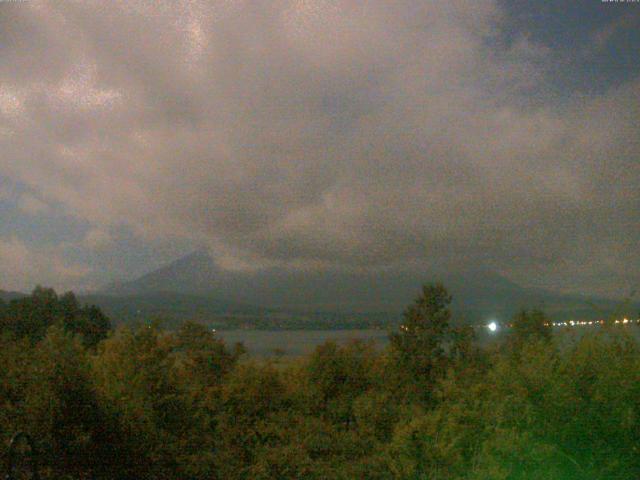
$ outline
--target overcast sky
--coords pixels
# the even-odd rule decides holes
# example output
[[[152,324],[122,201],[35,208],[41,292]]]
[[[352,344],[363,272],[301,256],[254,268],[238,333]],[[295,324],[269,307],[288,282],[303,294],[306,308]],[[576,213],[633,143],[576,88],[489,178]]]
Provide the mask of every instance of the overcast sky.
[[[102,1],[0,1],[0,288],[28,290],[38,283],[67,288],[89,289],[116,279],[131,278],[203,246],[226,268],[252,269],[275,265],[308,268],[491,269],[523,284],[591,293],[626,295],[640,280],[640,3],[509,1],[338,0]]]

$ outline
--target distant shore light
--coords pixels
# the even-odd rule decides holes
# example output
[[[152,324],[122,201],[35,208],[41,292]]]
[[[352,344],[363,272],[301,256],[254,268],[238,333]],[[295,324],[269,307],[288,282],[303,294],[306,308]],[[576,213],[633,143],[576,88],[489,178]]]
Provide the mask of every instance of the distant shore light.
[[[498,324],[494,321],[491,321],[487,326],[490,332],[496,332],[498,328]]]

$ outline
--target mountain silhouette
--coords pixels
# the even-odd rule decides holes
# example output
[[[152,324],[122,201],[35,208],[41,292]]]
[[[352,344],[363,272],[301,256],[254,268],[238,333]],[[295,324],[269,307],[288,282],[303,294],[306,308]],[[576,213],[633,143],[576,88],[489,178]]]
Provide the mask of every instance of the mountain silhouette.
[[[454,309],[471,321],[490,317],[507,318],[521,308],[541,307],[557,318],[592,317],[598,313],[590,303],[595,302],[612,309],[615,302],[576,295],[565,295],[544,290],[524,287],[492,271],[477,269],[442,273],[393,271],[369,272],[293,270],[282,268],[269,268],[253,272],[230,271],[220,268],[206,250],[199,250],[131,281],[111,285],[99,293],[115,296],[151,296],[159,294],[207,298],[210,305],[215,304],[228,309],[235,305],[250,305],[256,308],[282,309],[292,311],[383,312],[398,314],[418,296],[422,284],[441,280],[452,294]]]

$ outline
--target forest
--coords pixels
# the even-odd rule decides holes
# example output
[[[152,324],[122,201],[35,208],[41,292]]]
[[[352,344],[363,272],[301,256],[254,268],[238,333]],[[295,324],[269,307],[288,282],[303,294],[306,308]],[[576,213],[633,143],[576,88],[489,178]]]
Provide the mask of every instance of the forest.
[[[6,460],[10,438],[20,430],[33,438],[41,479],[430,479],[577,479],[631,479],[640,477],[640,347],[629,331],[638,327],[607,327],[579,336],[569,331],[552,334],[543,311],[523,310],[513,318],[513,328],[495,345],[479,348],[471,329],[458,327],[451,311],[451,296],[442,284],[429,284],[405,310],[402,325],[391,335],[388,348],[357,341],[344,345],[325,343],[308,356],[290,359],[249,359],[242,345],[227,345],[205,326],[190,321],[169,332],[154,324],[113,329],[110,320],[96,307],[80,305],[73,292],[58,296],[53,290],[39,287],[28,297],[0,303],[0,456]]]

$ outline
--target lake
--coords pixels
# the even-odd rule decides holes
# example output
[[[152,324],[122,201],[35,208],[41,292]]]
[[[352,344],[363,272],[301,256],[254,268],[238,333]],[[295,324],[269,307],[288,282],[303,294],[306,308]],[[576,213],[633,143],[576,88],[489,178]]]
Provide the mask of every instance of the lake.
[[[353,330],[281,330],[277,331],[263,330],[225,330],[217,331],[216,335],[224,340],[229,347],[237,342],[242,342],[247,349],[250,356],[273,356],[278,349],[288,356],[304,355],[313,351],[315,347],[329,341],[334,341],[340,344],[344,344],[356,339],[373,342],[379,347],[385,346],[388,342],[388,332],[384,330],[369,329]]]
[[[327,341],[334,341],[339,344],[344,344],[357,339],[365,341],[371,341],[378,347],[385,347],[388,343],[388,332],[384,330],[372,329],[326,330],[240,330],[221,330],[216,332],[217,336],[223,339],[229,347],[238,342],[243,342],[250,356],[265,357],[274,356],[279,349],[285,356],[296,356],[308,354],[318,346]],[[590,331],[600,331],[599,325],[591,327],[561,328],[554,328],[554,333],[566,335],[565,340],[570,341]],[[476,329],[477,340],[480,345],[486,346],[505,338],[503,332],[492,334],[484,328]],[[619,331],[626,331],[640,341],[640,326],[634,325],[615,328]]]

